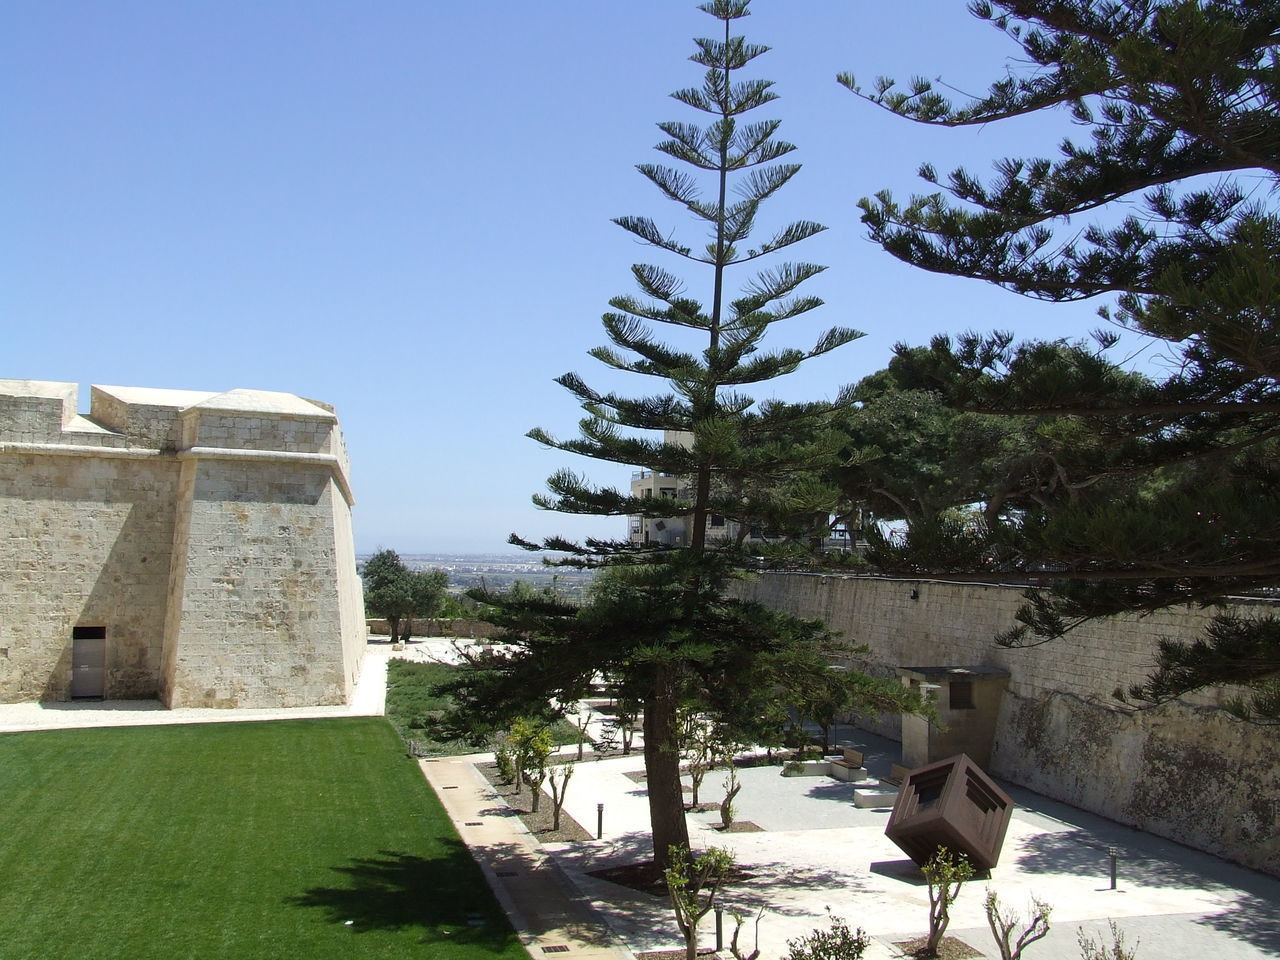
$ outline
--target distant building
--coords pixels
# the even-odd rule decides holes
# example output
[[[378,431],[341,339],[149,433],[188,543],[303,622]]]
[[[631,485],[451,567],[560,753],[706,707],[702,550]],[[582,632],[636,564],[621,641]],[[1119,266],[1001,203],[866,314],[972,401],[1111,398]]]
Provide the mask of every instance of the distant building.
[[[347,454],[333,408],[289,394],[240,389],[222,393],[93,385],[89,415],[79,415],[75,383],[0,379],[0,702],[86,698],[159,698],[171,707],[254,707],[340,704],[349,700],[365,639],[362,589],[355,567]]]
[[[629,541],[634,544],[659,544],[667,546],[686,546],[690,543],[693,525],[693,515],[656,518],[634,515],[629,518]],[[663,473],[648,468],[632,472],[630,491],[633,498],[653,498],[689,502],[694,497],[693,478]],[[741,539],[745,543],[764,543],[772,539],[771,532],[755,524],[747,528],[724,515],[710,514],[706,520],[706,543]],[[826,550],[846,550],[853,547],[848,532],[839,528],[831,531],[825,543]],[[668,430],[664,432],[664,442],[671,445],[692,446],[692,435],[686,432]]]

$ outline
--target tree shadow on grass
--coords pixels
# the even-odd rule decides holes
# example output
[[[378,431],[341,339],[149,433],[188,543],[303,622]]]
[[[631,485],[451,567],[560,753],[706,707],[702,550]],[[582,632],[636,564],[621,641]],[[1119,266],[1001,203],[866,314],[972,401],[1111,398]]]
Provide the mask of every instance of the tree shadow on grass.
[[[457,840],[444,840],[441,854],[429,859],[399,851],[379,851],[378,856],[357,858],[331,869],[345,879],[341,884],[313,887],[284,901],[291,906],[322,910],[330,922],[352,926],[353,931],[419,929],[422,943],[448,942],[474,944],[501,952],[515,939],[512,929],[463,844]]]

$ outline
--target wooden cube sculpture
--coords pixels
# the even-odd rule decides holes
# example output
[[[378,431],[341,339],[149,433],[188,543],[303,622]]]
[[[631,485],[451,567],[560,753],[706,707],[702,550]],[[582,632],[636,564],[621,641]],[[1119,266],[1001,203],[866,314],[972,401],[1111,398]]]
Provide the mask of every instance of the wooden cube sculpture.
[[[885,831],[886,835],[915,862],[923,867],[942,845],[964,856],[980,871],[989,870],[997,864],[1012,812],[1013,801],[966,755],[962,754],[909,771],[905,776]]]

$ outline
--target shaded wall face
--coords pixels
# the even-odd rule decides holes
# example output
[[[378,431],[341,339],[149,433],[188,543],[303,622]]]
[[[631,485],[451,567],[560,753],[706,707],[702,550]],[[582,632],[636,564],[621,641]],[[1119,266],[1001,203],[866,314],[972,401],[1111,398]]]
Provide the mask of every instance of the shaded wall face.
[[[892,677],[900,666],[931,664],[984,665],[1006,668],[1011,675],[997,719],[990,768],[996,775],[1076,806],[1280,876],[1280,741],[1271,730],[1231,721],[1218,706],[1233,690],[1213,689],[1158,708],[1136,711],[1117,702],[1112,693],[1144,679],[1152,668],[1159,638],[1193,639],[1215,612],[1185,607],[1140,617],[1116,617],[1087,624],[1061,640],[1019,651],[996,647],[992,637],[1014,625],[1022,588],[831,576],[764,574],[758,582],[736,587],[741,594],[798,615],[821,619],[851,642],[870,646],[873,672]],[[895,716],[863,719],[865,727],[896,739],[903,737],[903,722]],[[1232,611],[1247,618],[1274,610],[1274,605],[1244,603]]]
[[[0,575],[0,698],[5,702],[66,699],[70,693],[72,629],[77,626],[106,627],[105,695],[114,698],[149,698],[157,695],[174,525],[173,505],[179,478],[178,464],[173,461],[23,454],[0,457]]]
[[[336,571],[339,626],[345,667],[344,679],[345,689],[344,701],[350,698],[368,639],[362,581],[357,572],[355,558],[355,548],[350,508],[343,496],[336,490],[331,490],[330,499],[334,513],[334,564]]]

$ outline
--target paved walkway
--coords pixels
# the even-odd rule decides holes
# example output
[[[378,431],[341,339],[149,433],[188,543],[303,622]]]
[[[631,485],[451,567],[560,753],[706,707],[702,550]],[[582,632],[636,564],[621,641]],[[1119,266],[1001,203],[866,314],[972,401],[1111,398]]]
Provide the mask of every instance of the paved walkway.
[[[158,700],[97,700],[38,703],[0,704],[0,732],[15,732],[46,729],[227,722],[246,722],[268,720],[383,715],[385,707],[387,662],[392,656],[390,644],[368,644],[364,654],[350,705],[266,709],[168,708]]]
[[[473,765],[474,757],[419,761],[424,773],[486,877],[530,954],[542,960],[549,954],[605,960],[629,960],[634,956],[609,933],[609,928],[590,902],[571,887],[554,858],[547,856],[541,845],[528,831],[518,817],[511,814]]]
[[[1280,881],[1094,816],[1021,789],[1010,788],[1016,808],[999,863],[988,880],[1005,904],[1025,914],[1033,893],[1053,906],[1050,936],[1026,949],[1028,960],[1079,960],[1077,929],[1110,943],[1107,918],[1115,918],[1131,945],[1140,940],[1137,957],[1211,957],[1215,960],[1256,960],[1280,956]],[[890,810],[854,808],[849,785],[825,777],[783,778],[776,766],[740,770],[739,818],[764,828],[762,832],[721,834],[712,829],[717,813],[690,815],[692,846],[727,846],[753,878],[727,892],[726,903],[753,917],[764,906],[758,937],[765,958],[785,956],[787,941],[826,925],[826,908],[875,937],[866,960],[899,956],[892,944],[922,935],[927,927],[928,893],[917,869],[883,834]],[[642,760],[632,757],[583,764],[573,779],[565,809],[582,824],[594,826],[595,803],[605,802],[603,841],[543,846],[634,951],[669,949],[680,945],[667,903],[591,877],[587,872],[648,857],[647,808],[642,785],[626,775],[642,771]],[[991,957],[999,957],[982,908],[988,881],[975,880],[965,887],[953,908],[950,933]],[[871,769],[897,761],[897,744],[856,732]],[[703,800],[720,800],[723,772],[712,772],[703,783]],[[1108,847],[1120,850],[1118,890],[1110,890]],[[704,922],[703,943],[715,943],[713,920]],[[725,914],[725,939],[733,923]]]

